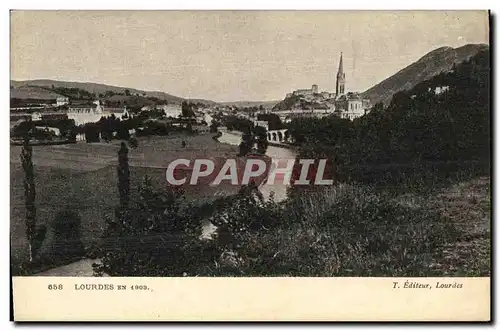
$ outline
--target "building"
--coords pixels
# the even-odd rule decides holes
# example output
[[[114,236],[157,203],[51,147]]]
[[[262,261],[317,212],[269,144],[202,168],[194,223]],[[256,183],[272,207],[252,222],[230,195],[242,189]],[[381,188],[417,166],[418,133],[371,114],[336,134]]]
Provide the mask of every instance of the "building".
[[[57,97],[56,101],[56,105],[57,107],[67,105],[69,104],[69,98],[67,97]]]
[[[89,107],[72,107],[68,109],[67,115],[69,119],[73,119],[75,122],[75,126],[84,125],[88,123],[94,123],[99,121],[103,117],[109,117],[113,115],[118,119],[127,118],[130,116],[126,107],[124,109],[118,108],[111,108],[105,110],[98,100],[95,101],[93,106]]]
[[[314,84],[313,84],[311,88],[312,89],[299,89],[292,92],[292,95],[295,96],[313,96],[313,95],[318,93],[318,85]]]
[[[363,99],[356,93],[349,92],[349,93],[342,95],[336,99],[335,104],[335,110],[334,114],[342,118],[352,120],[361,116],[365,115],[365,109],[363,106]]]
[[[34,121],[38,121],[42,120],[42,116],[41,113],[37,112],[33,112],[31,115],[31,120]]]
[[[167,104],[160,107],[163,109],[166,117],[178,118],[179,117],[182,115],[182,108],[180,104]]]
[[[209,114],[208,113],[204,113],[204,120],[207,124],[207,126],[211,126],[213,121],[213,117]]]
[[[437,86],[439,87],[435,87],[434,92],[435,95],[439,95],[447,91],[449,91],[449,86]],[[430,92],[430,87],[429,90]]]
[[[254,120],[253,122],[255,126],[259,126],[265,128],[267,132],[268,129],[269,131],[269,125],[268,121],[260,120]]]

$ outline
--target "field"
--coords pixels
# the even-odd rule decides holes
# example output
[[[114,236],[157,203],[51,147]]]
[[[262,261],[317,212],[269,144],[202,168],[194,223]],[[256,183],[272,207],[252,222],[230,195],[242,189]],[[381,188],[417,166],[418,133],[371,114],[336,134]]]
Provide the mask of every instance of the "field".
[[[54,146],[33,146],[33,159],[35,170],[37,222],[48,226],[48,233],[41,252],[48,252],[52,238],[51,224],[56,214],[65,209],[75,210],[82,219],[82,238],[85,245],[90,245],[100,236],[103,230],[105,216],[112,216],[118,203],[117,174],[116,168],[119,142],[90,144],[82,143]],[[212,140],[210,135],[192,136],[152,137],[139,140],[138,148],[129,150],[129,160],[131,175],[131,192],[135,194],[145,175],[150,177],[154,186],[161,189],[165,182],[165,168],[170,160],[180,157],[190,159],[197,157],[233,156],[237,154],[237,147],[218,143]],[[11,236],[11,244],[13,264],[26,260],[28,251],[24,220],[25,213],[23,180],[24,175],[20,161],[21,147],[11,146],[10,164],[11,182],[11,208],[10,212]],[[213,197],[215,188],[198,188],[187,192],[188,198],[195,199],[201,203]],[[217,190],[224,190],[224,193],[231,193],[234,188],[218,186]],[[181,147],[182,140],[186,141],[186,148]]]

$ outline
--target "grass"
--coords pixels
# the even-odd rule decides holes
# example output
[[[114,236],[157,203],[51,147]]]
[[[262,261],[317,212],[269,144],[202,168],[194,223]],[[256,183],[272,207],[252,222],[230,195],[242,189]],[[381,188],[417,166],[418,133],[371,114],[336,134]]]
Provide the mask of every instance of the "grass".
[[[301,196],[284,208],[281,221],[277,227],[268,230],[244,233],[239,236],[241,242],[233,252],[237,257],[227,261],[221,261],[208,271],[203,271],[213,275],[254,276],[303,276],[425,276],[440,275],[440,271],[431,267],[439,261],[443,261],[443,247],[454,242],[459,234],[455,227],[437,212],[427,210],[424,206],[417,208],[411,208],[397,204],[382,195],[363,186],[341,184],[314,193],[308,196]]]
[[[447,245],[444,250],[444,261],[435,267],[444,275],[457,276],[486,276],[491,274],[491,206],[490,177],[481,177],[457,184],[437,194],[430,199],[430,207],[439,212],[458,228],[461,234],[458,240]]]
[[[199,276],[367,276],[372,277],[486,276],[490,276],[490,210],[489,177],[480,177],[437,190],[433,195],[416,194],[390,195],[383,191],[370,189],[366,186],[341,184],[298,197],[285,206],[276,227],[253,232],[242,233],[237,236],[240,241],[237,248],[227,251],[211,265],[200,266]]]

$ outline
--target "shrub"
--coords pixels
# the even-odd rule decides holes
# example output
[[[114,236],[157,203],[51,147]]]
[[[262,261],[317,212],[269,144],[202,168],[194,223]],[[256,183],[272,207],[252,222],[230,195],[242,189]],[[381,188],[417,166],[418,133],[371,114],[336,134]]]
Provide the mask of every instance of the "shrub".
[[[52,244],[50,256],[57,260],[65,260],[83,256],[85,252],[84,246],[81,240],[80,230],[81,228],[81,218],[76,212],[66,209],[56,214],[52,226],[54,237]]]
[[[129,140],[129,146],[132,148],[137,148],[138,146],[138,141],[135,137],[131,137]]]

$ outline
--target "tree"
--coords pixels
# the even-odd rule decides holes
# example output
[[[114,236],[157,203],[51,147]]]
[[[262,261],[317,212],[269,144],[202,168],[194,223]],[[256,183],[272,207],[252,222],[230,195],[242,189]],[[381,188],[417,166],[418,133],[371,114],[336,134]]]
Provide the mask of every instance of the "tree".
[[[85,134],[85,138],[87,143],[98,142],[100,141],[100,130],[98,125],[94,123],[86,123],[83,129]]]
[[[209,127],[210,129],[210,133],[214,133],[218,132],[218,128],[220,125],[221,124],[217,121],[215,120],[214,119]]]
[[[257,146],[257,152],[260,154],[265,154],[267,150],[268,146],[267,135],[267,130],[263,127],[258,126],[253,129]]]
[[[128,89],[124,89],[126,90],[124,91],[126,96],[130,96],[130,91]]]
[[[133,148],[137,148],[138,146],[138,142],[136,138],[135,137],[131,137],[129,140],[129,145]]]
[[[252,152],[252,150],[254,143],[254,138],[251,132],[248,132],[243,134],[241,144],[240,142],[239,149],[239,155],[241,156],[245,156],[248,154]]]
[[[181,105],[182,117],[195,117],[195,114],[192,108],[193,108],[193,104],[189,104],[185,101],[183,101]]]
[[[27,134],[24,138],[24,143],[21,152],[21,159],[24,172],[25,205],[26,211],[25,223],[26,227],[26,234],[29,245],[29,261],[32,262],[35,255],[43,240],[40,235],[42,230],[37,231],[36,226],[36,211],[35,202],[36,194],[34,176],[34,169],[32,159],[32,148],[29,143],[29,135]],[[43,237],[45,236],[45,232],[43,232]]]
[[[205,265],[212,265],[217,254],[212,254],[211,246],[199,240],[200,224],[180,208],[183,197],[182,192],[174,189],[160,192],[155,191],[152,187],[150,179],[146,177],[143,183],[139,188],[139,199],[128,207],[121,215],[119,219],[108,219],[104,234],[102,250],[100,254],[100,264],[93,265],[95,273],[99,275],[106,273],[111,276],[181,276],[185,273],[194,274]]]
[[[54,239],[52,245],[52,256],[60,260],[64,260],[83,256],[85,251],[80,232],[81,230],[81,218],[74,210],[66,209],[56,214],[53,225]]]
[[[120,199],[120,207],[121,211],[125,210],[128,207],[130,191],[130,173],[128,161],[128,149],[125,143],[122,141],[120,149],[118,152],[118,165],[117,169],[118,175],[118,187]]]
[[[130,138],[130,134],[128,129],[126,126],[122,124],[121,126],[120,124],[117,130],[117,138],[121,140],[129,140]]]

